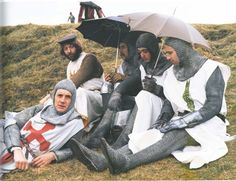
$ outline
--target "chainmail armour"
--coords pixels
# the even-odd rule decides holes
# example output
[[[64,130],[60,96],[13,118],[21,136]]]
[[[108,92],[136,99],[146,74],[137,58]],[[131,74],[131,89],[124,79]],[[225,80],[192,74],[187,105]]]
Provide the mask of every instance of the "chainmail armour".
[[[174,70],[174,74],[179,81],[184,81],[195,75],[205,62],[206,62],[207,58],[201,55],[192,48],[191,44],[185,41],[179,39],[173,38],[166,38],[165,41],[165,45],[169,46],[175,49],[177,55],[180,61],[181,62],[177,65],[174,65],[173,70]]]
[[[122,68],[125,74],[130,75],[132,74],[139,65],[137,60],[136,51],[135,42],[130,40],[130,38],[129,37],[125,37],[121,42],[125,43],[128,47],[128,57],[124,59],[124,61],[122,65]]]
[[[136,48],[146,48],[151,54],[151,61],[146,63],[147,62],[141,61],[141,63],[144,67],[145,70],[148,74],[158,76],[162,75],[164,71],[168,69],[172,64],[168,61],[167,62],[166,58],[161,54],[158,61],[157,59],[160,50],[159,47],[159,39],[156,38],[156,36],[150,33],[142,33],[137,40],[136,44]],[[158,62],[154,70],[154,67],[157,60]]]
[[[166,157],[172,153],[174,151],[183,148],[187,143],[187,141],[189,137],[188,133],[183,129],[184,130],[174,130],[169,132],[165,134],[161,140],[154,144],[144,149],[137,153],[133,154],[126,149],[128,149],[127,145],[126,145],[121,148],[117,150],[112,149],[110,146],[102,141],[102,150],[105,156],[108,161],[109,168],[110,170],[113,174],[117,174],[123,172],[127,172],[127,171],[140,165],[149,163],[160,160]]]
[[[68,108],[65,112],[61,113],[57,112],[57,111],[54,106],[55,105],[49,105],[44,108],[40,114],[40,117],[44,120],[53,124],[64,124],[78,117],[79,115],[79,113],[75,110],[74,106],[76,98],[76,88],[74,84],[71,80],[67,79],[64,79],[56,84],[55,86],[52,94],[53,104],[55,103],[55,95],[58,89],[64,89],[68,91],[72,94],[71,101],[71,102]]]

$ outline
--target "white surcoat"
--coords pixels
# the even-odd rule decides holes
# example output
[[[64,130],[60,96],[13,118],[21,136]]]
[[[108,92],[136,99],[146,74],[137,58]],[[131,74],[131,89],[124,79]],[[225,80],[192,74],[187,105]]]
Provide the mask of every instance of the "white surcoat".
[[[227,124],[228,126],[228,121],[224,122],[218,117],[216,116],[209,120],[194,127],[185,129],[191,137],[195,139],[201,146],[187,146],[181,151],[175,151],[173,154],[178,160],[184,163],[190,163],[190,168],[198,168],[225,155],[229,151],[225,142],[231,139],[227,134],[226,129]],[[186,82],[189,81],[189,92],[190,96],[194,103],[195,111],[199,110],[204,104],[206,100],[206,92],[205,88],[208,80],[216,68],[219,67],[222,73],[226,89],[227,82],[230,76],[230,69],[227,65],[211,60],[207,60],[196,74],[187,81],[178,81],[175,76],[173,72],[173,66],[167,71],[167,75],[163,86],[165,95],[169,101],[170,101],[175,112],[182,112],[185,110],[191,111],[188,107],[186,102],[184,101],[183,96],[185,90]],[[223,99],[220,113],[226,116],[227,110],[225,96]],[[178,119],[177,115],[176,117],[172,119]]]
[[[80,114],[89,122],[94,120],[101,116],[103,112],[102,96],[100,94],[100,90],[103,84],[103,75],[99,78],[93,78],[85,82],[78,88],[76,93],[77,95],[75,105],[75,107]],[[79,70],[84,59],[87,54],[88,53],[82,52],[79,58],[75,61],[70,61],[67,67],[67,78],[70,79],[70,75],[74,74]]]

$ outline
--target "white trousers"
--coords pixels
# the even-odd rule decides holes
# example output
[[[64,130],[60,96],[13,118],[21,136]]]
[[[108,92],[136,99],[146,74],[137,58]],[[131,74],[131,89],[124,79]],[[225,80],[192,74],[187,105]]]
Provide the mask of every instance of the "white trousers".
[[[102,97],[99,91],[93,91],[89,90],[79,87],[77,90],[77,95],[76,100],[75,107],[79,113],[83,116],[84,116],[89,119],[87,120],[90,122],[102,115],[103,111]]]
[[[140,132],[144,131],[148,129],[154,124],[158,117],[160,113],[163,103],[163,101],[157,96],[147,91],[143,90],[135,97],[135,99],[138,109],[135,119],[133,128],[132,133]]]
[[[157,130],[147,131],[155,122],[160,114],[163,103],[163,101],[157,96],[147,91],[142,90],[135,98],[135,99],[138,109],[135,119],[133,129],[131,134],[129,134],[129,141],[128,145],[130,150],[134,153],[135,153],[156,142],[160,139],[162,135],[156,134]]]

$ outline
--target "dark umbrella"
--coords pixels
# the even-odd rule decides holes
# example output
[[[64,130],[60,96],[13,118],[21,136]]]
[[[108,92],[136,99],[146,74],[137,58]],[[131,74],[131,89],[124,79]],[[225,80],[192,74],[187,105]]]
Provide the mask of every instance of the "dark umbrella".
[[[87,20],[82,21],[82,22],[79,27],[75,28],[83,34],[84,38],[95,41],[96,42],[106,47],[118,47],[121,38],[125,36],[129,33],[130,28],[127,22],[125,22],[122,18],[113,16],[109,17],[97,19]]]

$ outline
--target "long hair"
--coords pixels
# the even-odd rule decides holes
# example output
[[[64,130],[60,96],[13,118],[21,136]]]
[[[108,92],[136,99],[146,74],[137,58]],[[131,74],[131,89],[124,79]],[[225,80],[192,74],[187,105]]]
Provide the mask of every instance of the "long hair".
[[[82,47],[76,42],[71,42],[73,43],[68,43],[70,44],[76,48],[76,54],[73,60],[72,61],[76,60],[80,55],[82,51]],[[60,53],[61,55],[67,57],[65,58],[71,59],[65,54],[64,49],[63,49],[65,44],[64,44],[62,45],[61,46]]]

